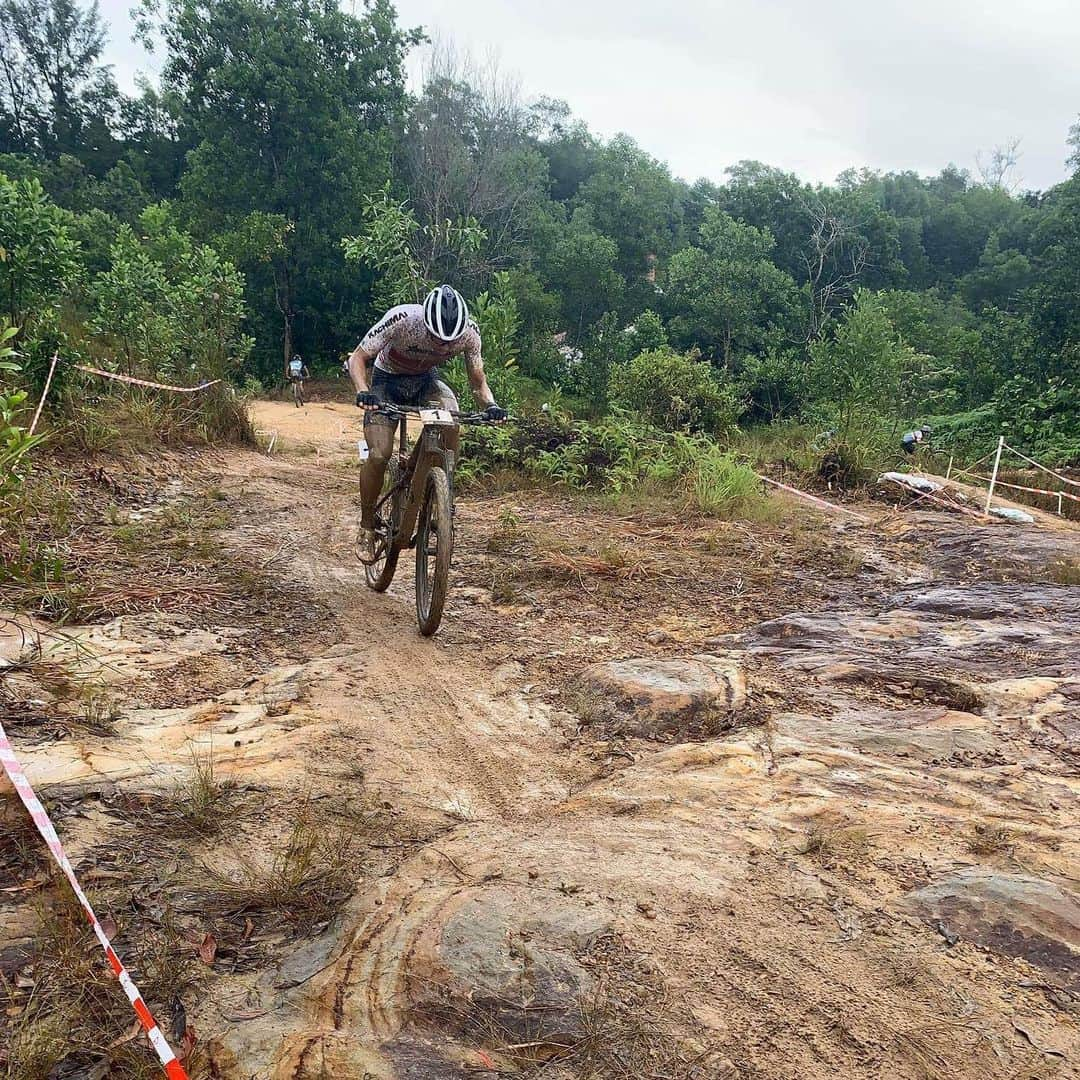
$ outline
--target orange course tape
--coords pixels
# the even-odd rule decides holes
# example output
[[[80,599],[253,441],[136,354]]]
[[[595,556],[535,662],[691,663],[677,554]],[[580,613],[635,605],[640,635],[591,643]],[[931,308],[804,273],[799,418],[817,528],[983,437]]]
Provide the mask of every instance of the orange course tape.
[[[201,383],[195,386],[187,387],[159,383],[119,374],[77,363],[72,365],[78,370],[123,383],[157,389],[183,393],[191,393],[199,391],[221,382],[220,378]]]
[[[189,1080],[188,1075],[174,1054],[139,992],[112,946],[78,881],[48,814],[34,792],[0,723],[0,762],[53,856],[63,872],[83,909],[114,973],[123,988],[159,1059],[169,1080]]]

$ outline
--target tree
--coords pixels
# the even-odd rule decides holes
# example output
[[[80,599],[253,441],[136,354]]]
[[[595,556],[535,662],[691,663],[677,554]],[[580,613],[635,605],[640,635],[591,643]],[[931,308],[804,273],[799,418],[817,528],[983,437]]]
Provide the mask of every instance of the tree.
[[[363,215],[364,228],[358,236],[343,238],[341,244],[348,260],[367,265],[379,273],[381,277],[373,295],[377,305],[384,308],[403,303],[418,302],[436,283],[434,275],[439,267],[477,252],[486,238],[486,233],[475,219],[448,220],[421,226],[410,205],[393,198],[389,181],[378,194],[364,196]]]
[[[55,305],[73,284],[79,274],[78,247],[69,230],[67,215],[47,198],[41,185],[36,179],[12,181],[0,172],[0,304],[10,325],[23,327],[29,313]]]
[[[674,250],[681,233],[683,186],[673,179],[667,166],[648,155],[628,135],[617,135],[598,153],[595,171],[581,184],[573,201],[574,207],[586,210],[591,224],[598,232],[615,240],[618,246],[618,258],[615,268],[632,288],[643,284],[652,265],[650,259],[665,256]]]
[[[142,368],[160,377],[191,373],[200,377],[219,378],[234,374],[252,345],[242,331],[245,314],[243,276],[208,245],[201,245],[177,227],[167,206],[152,206],[140,216],[138,233],[129,225],[121,226],[110,252],[110,266],[90,283],[89,294],[92,306],[91,329],[118,349],[125,369],[130,373]]]
[[[550,238],[537,257],[546,279],[561,296],[564,325],[575,340],[582,340],[588,327],[604,313],[617,307],[622,298],[626,284],[616,268],[619,255],[617,241],[593,228],[588,213],[578,209],[566,224],[551,221],[548,234]]]
[[[902,342],[891,322],[880,297],[863,289],[847,310],[834,335],[811,345],[811,385],[816,398],[833,412],[842,439],[847,440],[860,421],[868,414],[885,415],[896,409],[900,399],[904,376],[914,373],[918,362],[914,351]]]
[[[764,350],[769,342],[795,329],[804,311],[795,282],[769,259],[775,242],[768,231],[739,223],[718,208],[708,208],[701,231],[701,247],[686,247],[673,256],[668,267],[666,298],[671,314],[669,325],[674,341],[684,346],[697,346],[731,370],[739,356]]]
[[[306,336],[312,350],[335,350],[354,339],[363,320],[370,280],[346,267],[339,238],[359,229],[363,194],[379,189],[390,174],[391,128],[401,123],[404,113],[403,59],[420,35],[398,29],[389,0],[367,0],[359,17],[344,13],[333,0],[162,0],[145,0],[143,22],[146,34],[156,25],[167,51],[162,84],[179,104],[194,144],[181,185],[181,208],[190,227],[206,239],[239,232],[250,215],[286,223],[278,233],[279,244],[245,267],[254,287],[253,302],[257,309],[256,334],[263,351],[264,370],[272,370],[273,322],[280,326],[278,355],[286,359],[295,351],[298,336]]]
[[[0,152],[21,151],[51,156],[69,152],[100,168],[114,160],[111,126],[119,96],[109,68],[99,62],[106,38],[96,0],[83,9],[73,0],[1,0],[0,5]]]
[[[403,144],[404,177],[419,224],[417,256],[441,279],[452,278],[464,287],[485,284],[495,270],[506,267],[520,255],[528,237],[528,224],[534,209],[546,199],[547,163],[529,139],[535,118],[522,101],[516,83],[504,76],[493,62],[482,68],[443,42],[431,52],[422,93],[409,112]],[[472,221],[483,231],[483,243],[465,253],[448,253],[437,240],[447,222]]]
[[[976,166],[983,183],[987,188],[1013,192],[1019,187],[1020,179],[1015,173],[1021,155],[1019,148],[1022,140],[1017,136],[997,146],[987,153],[980,152],[976,154]]]

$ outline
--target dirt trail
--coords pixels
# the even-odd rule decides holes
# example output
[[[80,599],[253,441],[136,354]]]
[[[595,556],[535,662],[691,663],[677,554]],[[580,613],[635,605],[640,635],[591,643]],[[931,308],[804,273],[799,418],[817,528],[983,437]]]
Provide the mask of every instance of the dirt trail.
[[[643,513],[615,518],[532,492],[462,502],[454,592],[443,634],[428,642],[414,632],[411,567],[403,565],[389,594],[370,594],[351,555],[355,525],[355,411],[339,405],[260,404],[256,427],[279,434],[273,457],[241,452],[217,459],[215,483],[238,512],[225,542],[279,576],[282,601],[297,613],[278,627],[253,675],[223,689],[209,678],[236,648],[229,626],[189,626],[159,615],[71,631],[111,683],[133,695],[185,665],[183,704],[129,709],[113,737],[20,742],[33,779],[58,793],[94,783],[159,789],[190,767],[191,747],[214,747],[215,767],[250,792],[220,842],[195,843],[185,868],[234,866],[279,847],[301,805],[325,827],[352,829],[361,840],[345,908],[310,934],[285,936],[245,962],[246,939],[217,961],[187,1006],[218,1077],[438,1079],[467,1075],[581,1077],[1062,1077],[1080,1075],[1079,591],[1028,571],[1076,557],[1076,531],[1033,535],[920,513],[903,518],[877,507],[867,528],[811,519],[801,529],[672,522]],[[687,719],[698,698],[653,678],[624,702],[589,690],[587,666],[636,658],[678,675],[687,658],[707,654],[728,671],[725,704],[701,730]],[[614,564],[609,577],[588,578],[576,552],[601,550],[609,534],[628,537],[626,551],[663,551],[663,563]],[[101,843],[108,807],[69,818],[61,830],[83,860]],[[0,935],[17,938],[27,916],[0,907]],[[385,811],[393,826],[376,833],[369,823]]]

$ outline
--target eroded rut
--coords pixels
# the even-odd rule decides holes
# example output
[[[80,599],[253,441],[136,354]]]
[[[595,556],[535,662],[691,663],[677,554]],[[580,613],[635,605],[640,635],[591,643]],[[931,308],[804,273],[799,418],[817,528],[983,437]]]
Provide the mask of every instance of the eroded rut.
[[[223,845],[198,857],[219,864],[269,851],[298,803],[338,819],[355,802],[393,808],[395,832],[360,839],[353,897],[329,924],[283,941],[268,963],[217,965],[187,1008],[210,1053],[207,1075],[302,1080],[318,1077],[436,1080],[464,1075],[582,1077],[1066,1077],[1080,1070],[1080,824],[1080,589],[1045,584],[1001,586],[957,571],[934,545],[883,605],[787,613],[682,652],[720,658],[732,674],[713,726],[680,741],[666,721],[648,736],[654,718],[700,703],[694,689],[645,680],[623,701],[615,690],[583,727],[579,700],[524,663],[485,663],[483,637],[502,632],[482,605],[449,612],[480,627],[478,645],[423,641],[415,632],[408,569],[383,598],[368,593],[351,558],[354,479],[344,462],[342,415],[326,409],[312,430],[319,455],[230,456],[218,483],[242,508],[227,544],[280,557],[282,589],[315,594],[334,620],[327,647],[291,641],[295,659],[191,706],[131,710],[114,737],[19,745],[35,780],[57,793],[67,785],[159,786],[184,772],[193,746],[213,747],[218,770],[270,793],[266,809],[237,816]],[[229,635],[151,618],[72,632],[108,663],[103,675],[117,686],[228,648]],[[62,828],[76,853],[93,847],[100,811]],[[570,669],[609,659],[599,644],[593,657],[568,648]],[[877,534],[854,529],[849,542],[874,551]],[[1076,543],[1073,531],[1050,541],[1048,558]],[[14,915],[0,929],[18,936]]]

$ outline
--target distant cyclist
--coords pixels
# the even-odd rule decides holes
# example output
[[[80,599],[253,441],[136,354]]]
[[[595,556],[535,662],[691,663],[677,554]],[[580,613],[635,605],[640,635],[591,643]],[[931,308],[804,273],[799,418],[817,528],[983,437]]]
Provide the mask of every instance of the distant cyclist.
[[[925,424],[919,428],[906,432],[901,439],[901,446],[905,453],[913,455],[921,445],[929,443],[929,437],[933,429]]]
[[[303,391],[303,383],[304,379],[310,378],[310,373],[300,354],[294,354],[288,365],[288,378],[291,385],[295,404],[299,407],[304,404]]]
[[[382,488],[386,466],[393,451],[396,420],[371,411],[386,403],[409,407],[435,407],[456,412],[459,405],[451,388],[438,378],[435,369],[462,354],[471,391],[489,419],[500,421],[508,414],[497,405],[484,375],[481,334],[475,322],[471,320],[464,298],[450,285],[440,285],[428,294],[423,304],[406,304],[391,308],[367,334],[348,358],[349,372],[356,390],[356,404],[365,410],[364,426],[369,455],[361,470],[361,553],[373,552],[374,509]],[[444,445],[455,454],[458,449],[458,431],[456,427],[444,435]],[[370,376],[367,366],[375,362]]]

